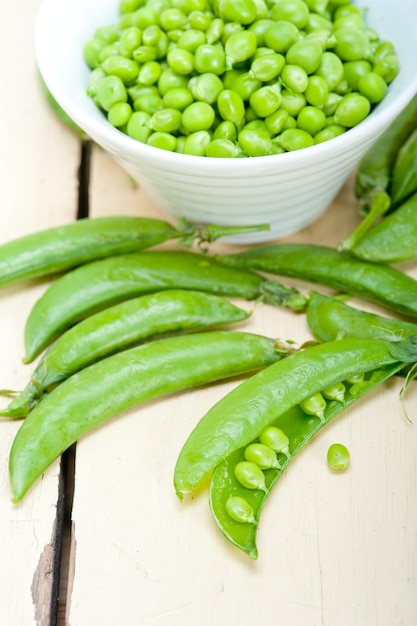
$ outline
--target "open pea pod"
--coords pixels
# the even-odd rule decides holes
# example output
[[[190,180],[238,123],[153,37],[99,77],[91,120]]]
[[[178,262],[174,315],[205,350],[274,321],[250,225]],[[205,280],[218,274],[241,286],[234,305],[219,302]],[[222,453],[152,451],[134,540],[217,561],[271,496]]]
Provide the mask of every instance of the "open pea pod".
[[[242,484],[239,472],[242,463],[247,463],[248,451],[253,444],[242,447],[232,453],[216,466],[210,482],[210,506],[215,520],[223,535],[233,544],[253,559],[258,557],[256,541],[258,526],[262,510],[271,491],[293,459],[323,427],[355,401],[385,381],[401,369],[404,365],[395,363],[367,373],[359,383],[346,380],[324,391],[323,398],[327,392],[331,396],[333,390],[338,399],[325,399],[325,406],[321,417],[309,416],[299,405],[293,406],[270,423],[269,429],[260,434],[260,441],[267,441],[273,445],[274,433],[281,443],[277,451],[269,447],[276,458],[279,466],[255,470],[256,475],[261,471],[263,475],[263,482],[258,483],[259,488],[251,488]],[[247,472],[253,471],[253,467],[247,466]]]

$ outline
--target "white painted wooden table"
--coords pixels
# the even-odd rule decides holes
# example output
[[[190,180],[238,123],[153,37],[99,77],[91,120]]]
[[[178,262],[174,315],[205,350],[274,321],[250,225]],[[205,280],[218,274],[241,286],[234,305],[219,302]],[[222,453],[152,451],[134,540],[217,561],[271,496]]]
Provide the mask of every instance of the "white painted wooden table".
[[[251,626],[258,623],[264,626],[417,626],[417,424],[411,426],[402,415],[399,393],[401,382],[396,380],[348,410],[309,445],[283,477],[264,510],[258,535],[259,559],[253,562],[225,542],[212,521],[204,490],[192,503],[180,504],[172,487],[173,466],[183,441],[203,412],[236,383],[227,383],[182,394],[128,412],[86,436],[76,445],[74,478],[68,456],[65,473],[57,460],[19,506],[11,503],[7,469],[9,449],[19,422],[0,422],[0,625],[5,626],[92,626]],[[40,0],[27,0],[23,12],[9,4],[0,21],[0,67],[1,101],[0,130],[0,242],[77,219],[80,141],[54,117],[43,98],[38,81],[32,46],[34,23]],[[46,282],[3,290],[0,295],[0,387],[23,388],[32,369],[22,364],[24,322],[32,306],[47,286]],[[133,188],[126,174],[100,150],[92,148],[89,194],[91,216],[123,214],[161,216],[139,188]],[[358,220],[351,179],[322,219],[290,240],[333,245],[349,233]],[[245,329],[300,341],[310,338],[304,317],[260,305]],[[352,467],[341,476],[327,470],[325,458],[329,443],[342,441],[351,449]],[[417,393],[414,387],[408,397],[408,409],[417,420]],[[67,536],[65,518],[69,514],[72,520],[71,537]],[[417,263],[403,268],[417,278]],[[353,303],[368,310],[378,310],[357,300]],[[215,251],[227,249],[216,243]]]

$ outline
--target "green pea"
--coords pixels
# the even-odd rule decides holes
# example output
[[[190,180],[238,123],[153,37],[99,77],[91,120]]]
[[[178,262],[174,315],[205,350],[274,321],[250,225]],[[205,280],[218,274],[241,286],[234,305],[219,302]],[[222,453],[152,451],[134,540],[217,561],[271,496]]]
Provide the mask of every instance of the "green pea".
[[[192,53],[187,50],[180,48],[174,48],[168,52],[167,57],[168,66],[174,71],[179,74],[184,75],[189,75],[193,72],[194,66],[194,58]]]
[[[310,105],[303,108],[300,112],[297,118],[297,127],[306,131],[314,137],[315,135],[325,127],[326,121],[326,117],[322,110],[316,107]]]
[[[220,18],[214,18],[206,30],[206,40],[208,44],[213,44],[219,41],[223,35],[224,27],[224,21]]]
[[[357,91],[358,87],[359,79],[368,73],[372,70],[372,66],[370,62],[366,60],[359,60],[355,61],[349,61],[344,64],[344,77],[347,83],[352,90]]]
[[[182,49],[186,50],[194,54],[198,47],[202,45],[206,44],[206,35],[202,31],[194,29],[190,29],[184,31],[179,38],[177,42],[177,46]]]
[[[167,9],[161,13],[160,18],[160,24],[162,28],[166,31],[181,29],[185,27],[188,21],[188,17],[181,9],[174,7]]]
[[[333,29],[333,24],[331,20],[327,19],[324,14],[322,16],[318,13],[314,13],[310,12],[309,18],[305,30],[308,34],[317,31],[324,31],[331,32]]]
[[[195,100],[205,102],[209,104],[214,104],[223,90],[223,83],[219,76],[213,73],[209,72],[193,76],[189,82],[189,90],[191,91],[192,95]]]
[[[98,55],[98,59],[100,64],[110,57],[118,55],[120,52],[120,46],[119,42],[116,42],[105,46],[99,51]]]
[[[164,107],[169,108],[173,108],[182,111],[194,101],[193,96],[189,89],[185,88],[173,88],[166,93],[163,98],[163,103]]]
[[[186,136],[183,149],[184,154],[187,154],[195,156],[206,156],[206,150],[211,141],[211,134],[206,130],[200,130]]]
[[[274,53],[255,58],[251,64],[250,72],[255,79],[264,82],[270,81],[279,76],[285,65],[285,58],[282,54]]]
[[[276,85],[264,85],[253,93],[250,97],[249,102],[252,109],[259,117],[266,117],[276,111],[280,106],[282,99],[281,93],[279,87]]]
[[[234,469],[235,477],[241,485],[249,489],[259,489],[265,492],[267,491],[265,483],[265,476],[259,466],[252,462],[246,461],[242,461],[237,463]]]
[[[296,93],[288,89],[284,89],[281,93],[281,99],[280,108],[287,112],[291,117],[297,117],[300,112],[306,105],[306,100],[305,95],[300,93]]]
[[[231,83],[230,88],[238,94],[244,101],[248,101],[253,93],[262,86],[262,81],[254,77],[251,72],[241,71]]]
[[[350,384],[355,384],[362,383],[365,379],[365,374],[362,372],[355,375],[352,375],[347,378],[346,377],[346,382],[348,382]]]
[[[348,449],[342,444],[336,443],[331,445],[328,449],[327,454],[327,461],[328,465],[332,470],[341,471],[346,470],[350,463],[350,454]]]
[[[239,496],[230,496],[226,502],[226,510],[229,516],[235,521],[241,523],[256,523],[253,510],[249,503],[243,498]]]
[[[97,67],[90,73],[88,85],[87,90],[87,94],[92,97],[98,106],[101,106],[97,98],[97,92],[99,83],[106,77],[106,75],[101,67]]]
[[[280,465],[277,459],[276,453],[268,446],[262,443],[253,443],[248,445],[245,449],[244,454],[245,460],[254,463],[260,467],[260,469],[264,470],[272,468],[280,468]]]
[[[213,139],[225,139],[229,140],[233,143],[237,138],[237,130],[235,125],[231,121],[225,120],[220,123],[215,129],[213,135]]]
[[[152,131],[149,125],[151,119],[151,115],[145,112],[139,111],[134,111],[128,121],[126,131],[129,136],[143,143],[147,143]]]
[[[137,62],[131,59],[129,59],[120,55],[115,55],[106,59],[101,66],[107,75],[118,76],[125,84],[129,84],[137,79],[139,72],[139,67]]]
[[[127,88],[128,95],[133,102],[138,98],[143,95],[154,95],[159,96],[159,92],[156,85],[146,85],[138,82],[133,85]]]
[[[395,47],[391,42],[387,41],[378,42],[373,54],[375,63],[379,62],[381,59],[388,55],[396,55]]]
[[[343,126],[339,124],[331,123],[329,122],[325,129],[322,132],[325,130],[331,131],[335,136],[339,136],[345,133],[347,129]]]
[[[132,19],[134,25],[141,29],[145,29],[148,27],[159,23],[159,18],[157,13],[149,7],[144,6],[139,8],[135,11]]]
[[[336,123],[337,123],[349,128],[358,124],[366,118],[370,111],[371,106],[369,100],[361,94],[353,92],[343,97],[337,107],[334,115]]]
[[[321,76],[317,75],[309,76],[308,81],[307,87],[304,93],[307,102],[311,105],[318,107],[322,107],[327,100],[329,93],[329,89],[326,80]]]
[[[182,124],[184,128],[191,132],[194,132],[202,130],[209,130],[213,125],[215,117],[215,112],[212,106],[204,102],[194,102],[185,109],[182,114]]]
[[[162,98],[158,95],[154,94],[148,94],[146,95],[142,95],[134,100],[133,107],[135,111],[143,111],[148,113],[152,115],[157,111],[161,110],[163,107],[163,102]]]
[[[174,133],[180,129],[182,121],[182,114],[179,110],[172,108],[164,108],[157,111],[153,114],[149,123],[150,128],[155,131],[169,133]]]
[[[94,33],[94,38],[97,39],[102,40],[106,45],[111,44],[119,40],[119,33],[117,27],[114,25],[104,25],[97,28]]]
[[[337,135],[331,128],[327,127],[315,134],[313,138],[314,140],[314,144],[317,144],[322,143],[331,139],[335,138]]]
[[[273,22],[265,31],[264,36],[265,44],[275,52],[285,54],[294,43],[299,39],[300,35],[298,28],[291,22],[283,20]]]
[[[134,60],[141,64],[147,62],[156,60],[157,56],[157,51],[154,46],[140,45],[133,51],[132,56]]]
[[[164,97],[169,90],[176,88],[188,88],[188,77],[179,74],[169,67],[163,70],[158,81],[158,89],[161,96]]]
[[[284,129],[282,130],[293,129],[297,128],[297,125],[296,118],[290,115],[288,115],[284,125]]]
[[[343,96],[340,95],[334,92],[330,92],[328,97],[322,108],[322,109],[326,116],[333,116],[339,104],[342,100]]]
[[[100,81],[97,86],[97,98],[102,108],[108,112],[113,105],[120,102],[127,102],[128,96],[125,86],[121,78],[115,75],[107,76]]]
[[[162,132],[153,132],[149,137],[147,143],[150,146],[169,151],[173,152],[176,148],[177,141],[175,136],[171,134]]]
[[[306,413],[313,416],[318,417],[320,421],[324,421],[324,411],[326,407],[326,401],[320,391],[309,398],[300,403],[300,408]]]
[[[150,61],[143,64],[139,71],[138,79],[142,85],[152,85],[157,83],[162,72],[162,68],[160,64],[156,61]]]
[[[223,31],[220,42],[224,47],[225,44],[232,34],[234,34],[238,32],[243,31],[244,27],[240,24],[236,22],[225,22],[224,25]]]
[[[361,77],[358,82],[358,92],[367,98],[371,104],[375,104],[381,101],[386,95],[388,88],[387,84],[381,76],[375,72],[369,72]]]
[[[356,30],[348,28],[341,28],[334,33],[336,40],[335,52],[342,61],[351,61],[365,59],[368,57],[370,51],[368,38],[364,32],[360,30]]]
[[[226,63],[226,57],[223,49],[214,45],[207,44],[203,44],[196,49],[194,59],[194,66],[198,73],[213,73],[220,76],[224,72]]]
[[[100,53],[106,44],[102,40],[94,38],[86,42],[83,49],[83,53],[84,59],[90,69],[96,68],[99,64],[99,57]]]
[[[307,89],[308,83],[308,76],[305,70],[301,67],[297,65],[286,64],[283,69],[280,77],[283,84],[287,89],[292,91],[296,93],[303,93]]]
[[[279,428],[275,426],[267,426],[261,433],[259,437],[259,441],[265,445],[269,447],[277,453],[283,453],[288,459],[290,455],[289,448],[289,439],[283,431]]]
[[[119,0],[119,11],[121,14],[134,12],[136,10],[143,4],[143,0]]]
[[[323,53],[321,45],[313,39],[302,39],[302,40],[295,42],[289,49],[286,55],[286,63],[296,65],[304,69],[307,74],[311,74],[319,67]]]
[[[132,109],[130,105],[126,102],[118,102],[110,107],[107,117],[109,123],[118,128],[122,127],[127,124],[129,120],[132,113]]]
[[[398,74],[400,66],[398,57],[394,55],[387,55],[381,59],[373,66],[373,71],[381,76],[387,84],[390,84]]]
[[[236,158],[240,153],[239,149],[234,142],[229,139],[225,138],[214,138],[214,135],[212,139],[206,149],[205,154],[207,157],[224,158]]]
[[[243,122],[245,114],[245,106],[242,98],[236,91],[224,89],[219,95],[217,101],[217,108],[222,119],[230,121],[235,124],[239,124]]]
[[[257,47],[257,39],[255,34],[247,29],[233,34],[228,38],[225,44],[225,49],[226,57],[231,64],[238,64],[248,60],[254,55]]]
[[[212,22],[211,16],[204,12],[199,10],[195,10],[188,14],[188,20],[189,28],[203,31],[207,31],[210,26]]]
[[[218,5],[219,16],[226,22],[232,22],[244,25],[250,25],[256,18],[256,6],[254,0],[219,0]]]
[[[309,147],[315,144],[312,136],[306,131],[302,129],[298,128],[288,128],[281,133],[280,138],[280,144],[284,147],[286,151],[293,151]]]
[[[244,153],[248,156],[265,156],[271,154],[272,146],[271,137],[267,131],[257,130],[248,128],[244,128],[238,135],[238,143]]]
[[[266,129],[271,136],[277,135],[283,131],[288,120],[289,115],[288,112],[281,108],[265,118],[265,125]]]
[[[342,382],[338,382],[333,385],[322,390],[322,395],[327,399],[332,400],[336,400],[340,402],[344,401],[346,391],[346,387]]]
[[[364,20],[361,13],[357,12],[351,12],[345,15],[340,15],[334,19],[333,23],[333,27],[334,31],[342,29],[363,30],[365,29],[365,25]]]
[[[274,21],[282,20],[286,20],[294,24],[299,29],[305,28],[308,23],[309,15],[310,12],[306,3],[301,0],[281,0],[278,2],[274,3],[271,12],[271,16]]]
[[[265,33],[268,28],[274,24],[273,20],[269,18],[264,18],[262,19],[258,19],[253,22],[249,25],[248,30],[252,32],[256,35],[257,39],[257,47],[265,46]]]
[[[127,12],[122,14],[121,14],[118,21],[118,25],[120,30],[125,30],[133,26],[133,20],[134,12]]]
[[[122,56],[132,57],[134,50],[141,45],[142,41],[142,31],[138,27],[132,26],[125,30],[121,36],[120,41],[119,51]]]
[[[319,67],[316,69],[315,74],[324,78],[328,85],[329,91],[333,91],[344,78],[344,68],[343,63],[339,57],[333,52],[325,51],[322,55],[321,61]]]

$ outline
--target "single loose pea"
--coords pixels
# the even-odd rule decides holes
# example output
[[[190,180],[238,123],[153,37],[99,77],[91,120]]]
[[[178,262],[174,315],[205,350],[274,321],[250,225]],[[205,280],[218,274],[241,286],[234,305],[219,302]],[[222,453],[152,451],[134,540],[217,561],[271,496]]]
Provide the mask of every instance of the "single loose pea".
[[[280,77],[284,86],[291,91],[297,93],[302,93],[306,91],[308,84],[308,76],[305,70],[301,67],[297,65],[286,64],[282,70]]]
[[[211,72],[217,75],[223,74],[226,64],[226,58],[224,49],[211,44],[203,44],[196,49],[194,57],[194,66],[198,73],[202,73]]]
[[[286,20],[294,24],[299,29],[304,29],[308,23],[309,15],[309,9],[306,3],[301,0],[281,0],[273,4],[271,14],[272,19],[276,21],[281,20]]]
[[[211,141],[211,134],[206,130],[201,130],[195,132],[188,135],[185,140],[183,149],[183,153],[195,156],[205,156],[207,148]]]
[[[249,489],[259,489],[267,492],[265,481],[265,477],[259,466],[252,462],[246,461],[242,461],[237,463],[234,469],[235,476],[239,483],[243,486]]]
[[[137,111],[132,113],[132,114],[128,121],[126,131],[129,136],[143,143],[147,143],[152,131],[149,125],[151,119],[151,115],[145,112]]]
[[[257,39],[255,34],[247,29],[233,34],[228,38],[225,44],[225,51],[227,60],[233,65],[241,63],[251,58],[254,54],[257,48]]]
[[[353,92],[343,97],[336,109],[334,115],[336,123],[337,123],[349,128],[355,126],[366,118],[370,111],[371,106],[369,100],[361,94]]]
[[[327,461],[328,465],[332,470],[341,471],[345,470],[349,466],[350,462],[350,455],[349,451],[345,445],[338,443],[330,445],[327,452]]]
[[[207,157],[224,158],[235,158],[240,155],[240,150],[234,142],[229,139],[223,138],[213,138],[207,146],[205,153]]]
[[[107,76],[100,81],[97,86],[97,98],[100,105],[107,113],[113,105],[120,102],[126,102],[128,98],[127,92],[123,81],[118,76],[112,75],[111,76]]]
[[[119,102],[110,107],[107,116],[109,123],[118,128],[122,127],[127,124],[129,119],[132,114],[132,110],[131,105],[126,102]]]
[[[242,523],[254,523],[256,522],[253,509],[247,501],[243,498],[239,496],[230,496],[227,500],[225,505],[228,515],[235,521]]]
[[[314,137],[315,135],[325,127],[326,121],[326,117],[323,111],[316,107],[310,105],[303,108],[300,112],[297,118],[297,127],[306,131]]]
[[[294,43],[287,52],[286,57],[286,63],[296,65],[304,69],[307,74],[311,74],[319,67],[323,53],[321,45],[315,39],[302,39]]]
[[[274,53],[255,58],[251,64],[250,73],[256,79],[260,81],[267,82],[272,80],[280,75],[285,65],[285,58],[282,54]]]
[[[245,111],[245,107],[243,99],[239,94],[232,90],[225,89],[218,95],[217,104],[218,111],[223,120],[227,120],[235,124],[239,124],[244,121]]]
[[[277,84],[271,85],[264,85],[257,90],[250,96],[249,101],[250,106],[255,113],[260,117],[264,118],[276,111],[280,106],[282,99],[281,91]]]
[[[246,460],[256,464],[263,470],[274,468],[280,468],[280,465],[277,459],[276,453],[268,446],[262,443],[252,443],[246,447],[244,452],[244,456]]]
[[[275,52],[285,54],[290,48],[300,37],[300,33],[297,27],[292,23],[286,20],[279,20],[272,23],[264,32],[264,39],[265,45],[275,51]]]
[[[272,148],[272,144],[270,134],[265,130],[259,130],[247,128],[245,127],[238,135],[238,143],[242,150],[248,157],[259,156],[265,156],[271,154]]]
[[[207,130],[212,127],[215,117],[215,112],[213,108],[210,104],[203,102],[194,102],[185,109],[182,114],[182,124],[184,128],[191,132],[195,132],[201,130]]]
[[[285,433],[279,428],[275,426],[267,426],[261,433],[259,437],[259,441],[265,445],[269,447],[277,453],[283,453],[288,459],[290,455],[289,448],[289,439]]]
[[[380,41],[374,50],[373,54],[375,63],[379,62],[383,58],[388,55],[396,55],[395,47],[392,42],[386,41]]]
[[[369,72],[361,77],[358,82],[358,89],[359,93],[366,97],[370,103],[375,104],[381,101],[386,95],[388,88],[387,84],[381,76],[375,72]]]
[[[125,84],[129,84],[137,79],[139,72],[139,66],[137,62],[131,59],[129,59],[120,55],[115,55],[108,58],[100,65],[107,75],[118,76]]]
[[[160,132],[153,132],[149,137],[147,143],[150,146],[165,150],[172,152],[176,150],[177,138],[173,135],[168,133]]]
[[[195,75],[189,80],[189,89],[192,95],[195,100],[205,102],[212,105],[216,102],[220,94],[224,88],[223,83],[219,76],[211,72]]]
[[[313,416],[318,417],[322,422],[324,419],[324,411],[326,407],[326,401],[320,391],[309,398],[300,403],[300,408],[306,413]]]
[[[322,390],[322,395],[327,399],[332,400],[336,400],[340,402],[343,402],[346,392],[346,388],[342,381],[333,385]]]

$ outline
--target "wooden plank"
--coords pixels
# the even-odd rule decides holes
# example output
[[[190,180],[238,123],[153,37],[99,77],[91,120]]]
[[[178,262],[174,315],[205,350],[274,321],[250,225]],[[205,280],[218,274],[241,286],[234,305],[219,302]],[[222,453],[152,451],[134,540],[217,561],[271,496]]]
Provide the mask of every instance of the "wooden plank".
[[[251,626],[256,623],[319,626],[411,626],[417,613],[416,574],[417,475],[415,455],[417,432],[404,418],[398,394],[401,381],[395,381],[354,406],[311,443],[288,470],[264,510],[258,536],[259,558],[255,563],[226,543],[211,520],[205,489],[189,503],[179,503],[172,487],[172,474],[178,452],[194,424],[213,403],[235,385],[235,381],[168,398],[128,412],[88,434],[77,444],[73,524],[72,590],[68,598],[66,623],[87,626],[94,622],[106,626],[146,626]],[[103,153],[96,156],[92,196],[94,214],[124,213],[153,214],[152,207],[140,191],[129,188],[120,169]],[[288,239],[334,245],[349,233],[358,220],[350,179],[327,214],[314,225]],[[311,337],[302,316],[260,305],[244,329],[301,341]],[[344,475],[334,475],[328,470],[325,459],[328,445],[337,440],[345,443],[352,453],[352,466]],[[410,408],[416,408],[416,388],[412,389],[408,401]],[[232,248],[216,244],[213,250],[224,251]],[[378,308],[353,301],[369,311]],[[417,277],[416,266],[409,271]]]
[[[24,11],[4,10],[0,24],[0,75],[3,88],[2,111],[0,118],[0,243],[48,227],[69,222],[75,218],[77,189],[78,140],[57,121],[46,103],[40,89],[33,53],[33,29],[40,0],[35,0],[25,5]],[[60,523],[60,461],[54,464],[20,504],[12,505],[8,476],[8,455],[13,438],[20,422],[3,420],[0,426],[0,534],[2,541],[0,579],[0,623],[9,626],[48,626],[53,623],[57,589],[57,560],[59,556]],[[28,380],[33,367],[22,365],[24,324],[31,307],[46,287],[46,283],[6,289],[0,293],[0,388],[21,389]],[[1,407],[8,402],[2,397]]]

